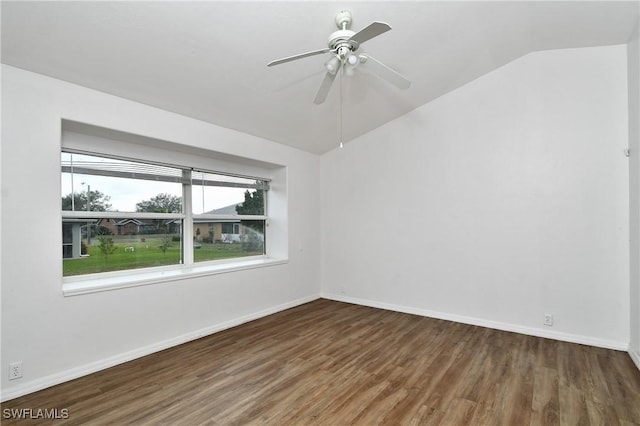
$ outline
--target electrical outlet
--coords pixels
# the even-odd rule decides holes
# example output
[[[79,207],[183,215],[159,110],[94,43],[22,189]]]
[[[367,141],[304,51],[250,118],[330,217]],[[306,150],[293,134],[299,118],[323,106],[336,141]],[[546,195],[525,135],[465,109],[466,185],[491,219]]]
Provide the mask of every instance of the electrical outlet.
[[[9,366],[9,380],[13,380],[17,379],[22,378],[23,374],[23,365],[22,361],[18,361],[20,362],[11,363]]]
[[[553,315],[551,314],[545,314],[544,317],[544,325],[549,326],[553,326]]]

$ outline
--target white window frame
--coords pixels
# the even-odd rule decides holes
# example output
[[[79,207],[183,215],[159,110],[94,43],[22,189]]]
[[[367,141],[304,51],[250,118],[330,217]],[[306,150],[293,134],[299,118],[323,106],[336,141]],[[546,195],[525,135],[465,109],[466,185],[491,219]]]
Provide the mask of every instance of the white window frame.
[[[113,219],[127,218],[148,219],[179,219],[183,221],[182,232],[182,264],[104,272],[63,277],[63,292],[65,296],[70,296],[184,279],[287,263],[288,259],[276,259],[269,256],[269,248],[266,237],[268,224],[267,207],[270,178],[250,176],[210,170],[204,170],[200,167],[193,168],[175,164],[163,164],[133,157],[117,156],[103,153],[62,147],[62,152],[87,155],[170,167],[183,170],[183,193],[182,197],[183,213],[102,212],[84,211],[61,211],[61,224],[63,219],[98,219],[102,218]],[[196,183],[192,182],[190,174],[195,171],[250,179],[264,182],[265,202],[264,215],[236,215],[202,214],[194,215],[192,211],[192,188]],[[197,219],[216,220],[241,220],[264,221],[265,237],[265,251],[264,255],[238,257],[234,258],[194,262],[194,251],[193,226],[195,215]],[[238,186],[247,187],[243,184]]]

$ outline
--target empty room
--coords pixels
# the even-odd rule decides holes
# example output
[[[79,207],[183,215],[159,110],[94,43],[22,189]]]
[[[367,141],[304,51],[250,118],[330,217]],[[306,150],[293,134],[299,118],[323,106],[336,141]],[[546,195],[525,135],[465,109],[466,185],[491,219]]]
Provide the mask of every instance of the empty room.
[[[640,58],[638,1],[277,1],[1,1],[1,145],[0,150],[1,422],[5,424],[330,425],[355,424],[513,425],[640,424]]]

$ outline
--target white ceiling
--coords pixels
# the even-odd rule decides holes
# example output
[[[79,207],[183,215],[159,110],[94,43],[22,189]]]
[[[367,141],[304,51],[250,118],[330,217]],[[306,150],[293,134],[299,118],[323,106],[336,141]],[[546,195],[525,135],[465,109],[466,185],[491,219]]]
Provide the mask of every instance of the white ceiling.
[[[406,113],[518,57],[537,50],[620,44],[626,43],[638,18],[638,1],[502,2],[399,2],[305,2],[2,2],[2,62],[226,127],[319,154],[339,145],[339,94],[338,79],[324,104],[316,105],[312,102],[322,79],[326,54],[267,68],[270,60],[325,47],[329,34],[336,30],[334,14],[345,8],[353,13],[353,30],[357,31],[375,20],[389,23],[393,30],[363,44],[360,50],[391,66],[413,82],[409,89],[402,91],[368,73],[364,63],[353,77],[345,77],[343,96],[343,139],[348,141]]]

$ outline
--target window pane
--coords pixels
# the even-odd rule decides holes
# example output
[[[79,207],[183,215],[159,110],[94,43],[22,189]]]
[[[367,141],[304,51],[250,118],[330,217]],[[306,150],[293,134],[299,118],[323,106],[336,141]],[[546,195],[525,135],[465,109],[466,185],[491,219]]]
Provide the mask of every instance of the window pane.
[[[196,262],[238,257],[261,255],[265,254],[265,220],[236,220],[204,220],[194,220],[194,258]]]
[[[192,207],[194,215],[205,214],[235,215],[239,214],[248,215],[264,215],[264,197],[266,182],[245,178],[194,171],[192,177],[193,188],[192,193]]]
[[[138,220],[134,219],[63,219],[63,276],[68,276],[131,269],[180,264],[182,257],[181,220],[153,219]]]
[[[153,212],[178,213],[182,212],[182,171],[181,169],[79,154],[63,153],[61,178],[62,188],[62,210],[85,211],[109,211],[132,212],[140,211]]]

